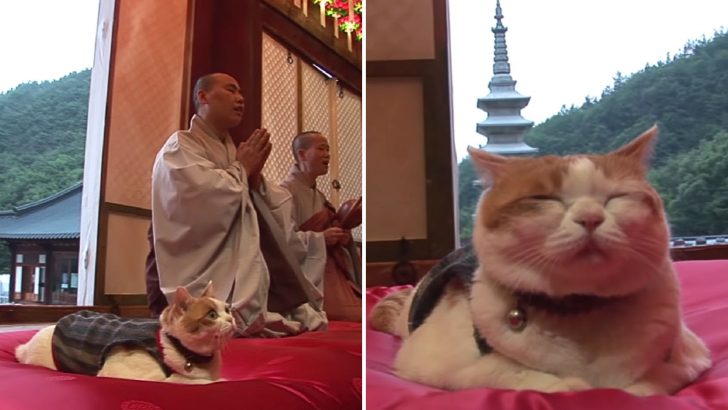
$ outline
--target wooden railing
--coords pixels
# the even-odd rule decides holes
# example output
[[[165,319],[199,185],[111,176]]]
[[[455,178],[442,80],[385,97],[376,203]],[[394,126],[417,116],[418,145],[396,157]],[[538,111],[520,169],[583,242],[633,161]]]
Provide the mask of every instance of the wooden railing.
[[[714,245],[708,245],[684,247],[675,247],[671,248],[671,256],[674,261],[687,260],[703,260],[724,259],[728,259],[728,244],[718,244]]]
[[[341,23],[349,19],[358,19],[361,28],[360,15],[354,11],[354,5],[359,1],[353,0],[348,0],[348,15],[340,17],[326,15],[326,4],[331,1],[295,0],[262,0],[288,17],[304,29],[352,63],[361,69],[361,56],[362,50],[361,41],[357,39],[357,31],[341,31]]]
[[[728,259],[728,244],[716,244],[712,245],[683,247],[674,247],[670,250],[673,261]],[[394,272],[398,262],[379,262],[373,263],[371,262],[366,264],[366,287],[379,286],[391,286],[397,284]],[[410,260],[413,274],[412,280],[406,282],[413,284],[428,272],[437,262],[437,260]]]
[[[126,317],[150,317],[149,309],[145,306],[140,305],[128,306],[78,306],[56,305],[0,305],[0,324],[15,324],[48,323],[55,322],[65,315],[82,310],[90,310],[103,313],[112,313]]]

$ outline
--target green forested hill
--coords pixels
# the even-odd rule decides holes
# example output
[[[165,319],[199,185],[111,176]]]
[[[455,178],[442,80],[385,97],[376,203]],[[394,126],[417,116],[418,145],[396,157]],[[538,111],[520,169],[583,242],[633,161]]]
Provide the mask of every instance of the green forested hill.
[[[563,154],[581,152],[603,152],[616,148],[656,122],[661,126],[661,132],[654,159],[657,165],[662,164],[669,158],[698,146],[700,142],[710,138],[722,129],[728,129],[728,47],[728,34],[718,34],[713,40],[689,43],[681,54],[665,62],[658,63],[628,77],[617,76],[613,86],[606,89],[598,101],[589,100],[578,108],[563,109],[560,113],[531,130],[526,139],[530,145],[539,147],[542,154]]]
[[[0,210],[8,210],[46,197],[72,185],[82,179],[90,79],[90,68],[84,71],[71,73],[60,79],[52,81],[26,83],[0,95]],[[0,240],[0,274],[8,273],[10,266],[10,255],[4,243]]]
[[[562,108],[561,112],[532,129],[526,136],[527,144],[539,148],[541,154],[601,153],[618,147],[656,123],[660,126],[660,134],[653,161],[650,177],[665,201],[673,235],[680,236],[691,235],[728,234],[728,33],[716,33],[713,39],[688,43],[680,54],[627,77],[616,74],[613,85],[605,90],[599,99],[587,98],[581,107]],[[461,222],[471,223],[469,216],[475,210],[472,188],[461,181],[460,203],[462,211],[468,214],[461,216]],[[459,165],[461,172],[470,172],[471,166],[468,158]],[[469,237],[471,228],[464,224],[462,237]]]
[[[90,70],[78,71],[54,81],[26,83],[0,95],[0,181],[0,211],[40,199],[67,187],[82,179],[89,90]]]

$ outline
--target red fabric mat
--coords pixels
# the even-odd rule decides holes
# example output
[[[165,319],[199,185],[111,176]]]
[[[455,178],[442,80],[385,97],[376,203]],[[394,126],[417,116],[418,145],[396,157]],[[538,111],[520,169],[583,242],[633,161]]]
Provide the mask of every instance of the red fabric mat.
[[[328,332],[311,332],[293,337],[278,339],[233,339],[224,352],[223,361],[223,376],[226,381],[204,385],[188,385],[154,382],[144,382],[62,373],[39,367],[20,364],[14,358],[14,348],[29,339],[36,331],[23,331],[0,334],[0,410],[32,410],[36,409],[71,410],[139,410],[308,409],[360,409],[362,401],[361,356],[361,327],[358,323],[332,322]]]
[[[595,410],[648,410],[728,409],[728,299],[728,260],[713,261],[684,261],[675,263],[682,285],[682,299],[687,325],[705,341],[712,353],[713,367],[691,385],[671,396],[636,397],[622,391],[611,389],[597,389],[581,392],[546,394],[529,391],[520,391],[479,388],[452,392],[423,385],[401,379],[393,374],[391,366],[400,342],[398,338],[373,330],[367,322],[367,409],[484,409]],[[375,303],[387,294],[399,288],[376,287],[367,290],[367,316]]]

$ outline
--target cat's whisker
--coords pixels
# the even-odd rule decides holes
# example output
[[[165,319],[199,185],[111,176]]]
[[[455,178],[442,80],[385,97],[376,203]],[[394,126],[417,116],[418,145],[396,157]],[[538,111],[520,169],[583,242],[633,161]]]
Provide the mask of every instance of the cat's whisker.
[[[661,266],[661,261],[659,253],[648,247],[641,248],[627,245],[628,244],[624,244],[615,249],[621,254],[629,256],[643,264],[648,266],[651,270],[658,270]]]
[[[521,257],[514,262],[520,265],[525,265],[531,267],[539,268],[539,270],[544,270],[552,265],[554,265],[557,261],[539,251],[540,252],[534,252],[528,253],[524,252]]]
[[[526,244],[518,248],[508,250],[503,252],[503,256],[511,260],[519,260],[522,256],[531,254],[540,253],[540,249],[533,246],[529,246]]]
[[[540,259],[546,257],[541,250],[532,248],[527,248],[523,248],[518,250],[507,255],[509,260],[516,264],[520,264],[540,266],[541,265],[532,263]]]

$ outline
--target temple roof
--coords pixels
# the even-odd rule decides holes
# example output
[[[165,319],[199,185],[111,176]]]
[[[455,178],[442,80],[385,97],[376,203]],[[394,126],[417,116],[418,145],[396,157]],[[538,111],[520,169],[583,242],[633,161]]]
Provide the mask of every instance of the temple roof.
[[[16,207],[12,210],[0,211],[0,239],[25,239],[29,240],[42,239],[80,239],[80,228],[82,183],[78,182],[72,186],[43,199],[24,205]]]

